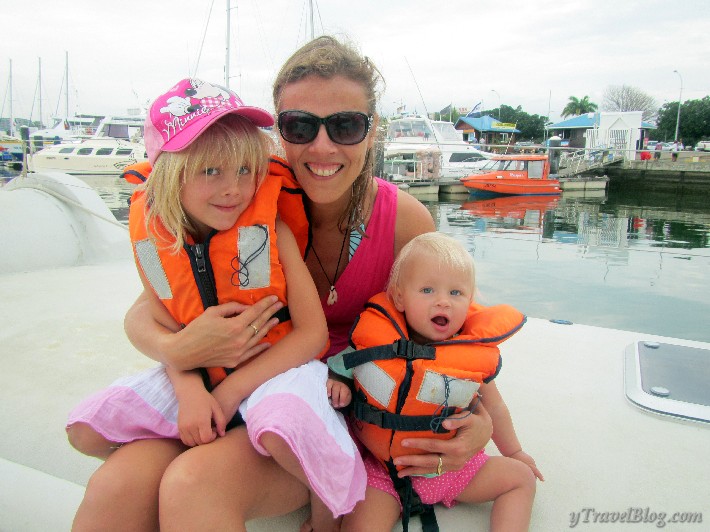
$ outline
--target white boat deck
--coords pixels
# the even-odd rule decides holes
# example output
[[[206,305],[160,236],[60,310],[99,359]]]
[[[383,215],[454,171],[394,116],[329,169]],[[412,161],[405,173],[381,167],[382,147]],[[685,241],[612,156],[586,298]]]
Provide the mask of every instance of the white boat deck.
[[[709,348],[709,344],[663,338],[645,334],[578,325],[562,325],[531,318],[522,331],[502,346],[504,365],[497,381],[513,415],[517,431],[526,451],[535,458],[547,481],[539,483],[530,530],[543,532],[570,529],[570,514],[582,511],[577,530],[606,530],[629,529],[629,523],[602,523],[612,519],[642,519],[632,530],[657,530],[659,521],[650,514],[665,513],[666,530],[706,531],[710,520],[710,462],[705,458],[710,447],[710,425],[681,421],[644,412],[627,401],[623,386],[624,349],[638,340],[653,340]],[[101,462],[79,454],[68,445],[63,429],[67,413],[80,399],[117,378],[155,364],[135,351],[124,336],[122,317],[141,287],[125,241],[127,256],[106,262],[24,272],[0,274],[0,388],[2,392],[0,422],[5,434],[0,440],[0,531],[68,531],[86,482]],[[487,530],[490,505],[436,510],[442,530]],[[307,511],[303,509],[286,517],[249,522],[249,531],[297,530]],[[702,515],[703,523],[670,523],[676,511]],[[412,531],[420,530],[419,520],[413,519]],[[6,236],[0,231],[0,246]]]

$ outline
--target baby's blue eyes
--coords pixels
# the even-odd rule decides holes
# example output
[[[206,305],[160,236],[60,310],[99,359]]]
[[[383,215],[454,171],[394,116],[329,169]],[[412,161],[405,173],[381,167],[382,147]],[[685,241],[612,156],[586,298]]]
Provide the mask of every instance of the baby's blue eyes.
[[[462,294],[463,293],[459,290],[453,290],[449,293],[452,295],[457,296]]]
[[[433,288],[429,287],[425,287],[420,289],[420,292],[424,294],[430,294],[434,292]],[[459,296],[463,294],[462,290],[454,289],[449,292],[450,295],[455,296]]]
[[[239,170],[239,175],[245,175],[250,173],[250,169],[248,167],[244,166],[242,166]]]
[[[220,175],[220,173],[219,168],[206,168],[205,171],[205,175],[210,176],[215,176]]]
[[[422,288],[421,291],[422,293],[429,294],[433,292],[433,289],[428,287],[424,288]]]

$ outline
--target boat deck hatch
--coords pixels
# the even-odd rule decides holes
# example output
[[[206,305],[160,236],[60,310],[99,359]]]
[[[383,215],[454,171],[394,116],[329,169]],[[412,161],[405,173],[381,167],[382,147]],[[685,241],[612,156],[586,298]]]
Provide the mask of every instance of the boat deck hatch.
[[[625,353],[625,389],[628,399],[637,406],[658,413],[710,423],[710,349],[706,349],[665,343],[643,341],[628,346]]]

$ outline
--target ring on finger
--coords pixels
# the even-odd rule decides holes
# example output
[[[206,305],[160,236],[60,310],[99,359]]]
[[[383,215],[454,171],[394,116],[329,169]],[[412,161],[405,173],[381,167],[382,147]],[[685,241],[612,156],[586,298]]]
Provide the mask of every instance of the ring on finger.
[[[252,327],[254,331],[254,336],[258,335],[259,331],[259,330],[253,323],[249,326]]]
[[[443,470],[443,462],[442,457],[440,454],[438,457],[438,464],[437,468],[436,475],[439,476],[442,474]]]

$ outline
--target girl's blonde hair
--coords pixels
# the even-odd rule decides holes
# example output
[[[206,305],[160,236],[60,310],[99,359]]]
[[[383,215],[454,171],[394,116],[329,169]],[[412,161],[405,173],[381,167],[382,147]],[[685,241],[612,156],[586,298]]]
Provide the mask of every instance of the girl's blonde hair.
[[[154,234],[151,228],[158,217],[175,242],[171,249],[176,253],[182,249],[185,241],[185,233],[196,234],[196,228],[184,210],[179,197],[185,180],[209,167],[220,165],[241,167],[246,166],[253,172],[258,186],[266,175],[268,168],[268,159],[273,147],[271,139],[249,120],[240,116],[232,114],[223,117],[211,125],[185,149],[178,152],[161,152],[145,185],[146,195],[146,226],[149,234]]]
[[[384,86],[384,80],[379,70],[368,58],[364,56],[350,43],[342,43],[332,36],[320,36],[305,45],[294,53],[281,68],[273,84],[273,101],[277,113],[282,110],[280,106],[282,89],[288,84],[296,82],[310,76],[318,76],[326,80],[338,76],[342,76],[363,86],[368,104],[368,114],[375,116],[378,98]],[[352,186],[352,195],[348,206],[339,220],[339,227],[357,231],[364,222],[364,203],[373,172],[373,148],[367,150],[364,166]]]
[[[419,235],[408,242],[401,250],[395,260],[392,267],[386,290],[389,297],[393,299],[396,291],[401,285],[404,272],[420,256],[433,257],[438,261],[438,265],[458,269],[470,275],[472,292],[475,287],[475,270],[473,258],[463,245],[456,240],[440,232],[431,232]]]

